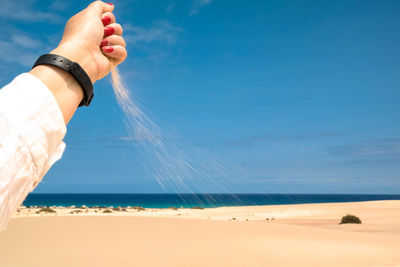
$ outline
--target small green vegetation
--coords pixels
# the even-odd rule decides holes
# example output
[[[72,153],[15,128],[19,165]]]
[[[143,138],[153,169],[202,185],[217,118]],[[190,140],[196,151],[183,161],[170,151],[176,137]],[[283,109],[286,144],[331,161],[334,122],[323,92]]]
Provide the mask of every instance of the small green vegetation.
[[[145,208],[138,206],[134,207],[133,208],[133,209],[137,209],[137,211],[144,211],[145,209]]]
[[[102,212],[104,213],[112,213],[112,211],[108,209],[107,209]]]
[[[80,209],[76,210],[74,210],[70,211],[71,214],[75,214],[73,213],[77,214],[82,212],[82,210],[78,210]]]
[[[41,208],[38,212],[40,213],[41,212],[52,213],[56,213],[56,211],[48,207],[43,207],[45,208]]]
[[[350,223],[355,224],[360,224],[362,223],[359,217],[355,216],[356,215],[347,214],[347,215],[342,217],[341,222],[338,224],[346,224]]]

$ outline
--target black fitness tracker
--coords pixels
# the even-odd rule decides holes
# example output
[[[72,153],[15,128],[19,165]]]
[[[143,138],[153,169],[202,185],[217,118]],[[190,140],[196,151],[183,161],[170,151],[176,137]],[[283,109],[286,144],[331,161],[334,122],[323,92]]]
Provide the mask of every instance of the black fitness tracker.
[[[80,107],[84,105],[89,106],[93,98],[94,93],[93,92],[93,85],[89,77],[84,70],[79,64],[68,59],[62,56],[57,55],[53,54],[46,54],[39,57],[31,69],[39,65],[50,65],[58,67],[64,70],[72,75],[77,81],[80,85],[83,91],[84,96],[79,106]]]

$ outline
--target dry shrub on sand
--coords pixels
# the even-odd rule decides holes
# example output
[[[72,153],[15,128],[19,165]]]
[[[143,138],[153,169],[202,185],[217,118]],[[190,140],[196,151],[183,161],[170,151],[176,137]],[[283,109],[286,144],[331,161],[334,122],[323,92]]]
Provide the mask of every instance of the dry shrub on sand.
[[[356,215],[347,214],[347,215],[342,217],[341,222],[338,224],[350,224],[348,223],[356,224],[360,224],[362,223],[359,217],[355,216]]]
[[[193,206],[195,207],[191,207],[191,209],[205,209],[203,207],[197,206]]]
[[[41,212],[52,213],[56,213],[56,211],[48,207],[43,207],[45,208],[41,208],[38,212],[40,213]]]

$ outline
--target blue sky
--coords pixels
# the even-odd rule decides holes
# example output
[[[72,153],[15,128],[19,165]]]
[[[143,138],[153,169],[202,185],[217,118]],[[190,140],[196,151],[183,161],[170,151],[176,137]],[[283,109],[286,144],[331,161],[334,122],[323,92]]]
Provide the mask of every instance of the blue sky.
[[[192,161],[195,168],[211,169],[204,177],[195,176],[185,181],[192,192],[307,193],[400,193],[400,30],[400,1],[249,1],[222,0],[164,1],[115,1],[117,21],[124,26],[128,49],[128,59],[120,66],[120,70],[132,94],[146,113],[164,129],[166,142],[175,142]],[[34,192],[176,192],[173,186],[162,187],[155,181],[153,171],[146,171],[141,162],[150,160],[143,157],[125,129],[123,114],[116,102],[108,78],[95,83],[95,97],[90,108],[80,108],[70,124],[65,140],[67,147],[64,156],[48,173]],[[53,49],[61,38],[64,25],[67,19],[91,2],[85,1],[17,1],[3,0],[0,15],[3,21],[0,57],[0,84],[5,84],[18,74],[27,71],[37,57]],[[214,172],[214,166],[221,166],[222,171]]]

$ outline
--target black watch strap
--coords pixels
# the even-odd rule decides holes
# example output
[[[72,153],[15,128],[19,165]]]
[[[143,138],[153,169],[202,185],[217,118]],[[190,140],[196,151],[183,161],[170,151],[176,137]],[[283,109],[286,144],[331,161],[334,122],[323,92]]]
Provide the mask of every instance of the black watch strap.
[[[83,91],[84,96],[79,106],[80,107],[84,105],[88,107],[93,98],[94,93],[93,92],[93,85],[89,77],[84,70],[79,64],[68,59],[62,56],[57,55],[53,54],[46,54],[39,57],[35,63],[32,68],[33,68],[39,65],[50,65],[58,67],[66,71],[72,75],[77,81],[80,85]]]

